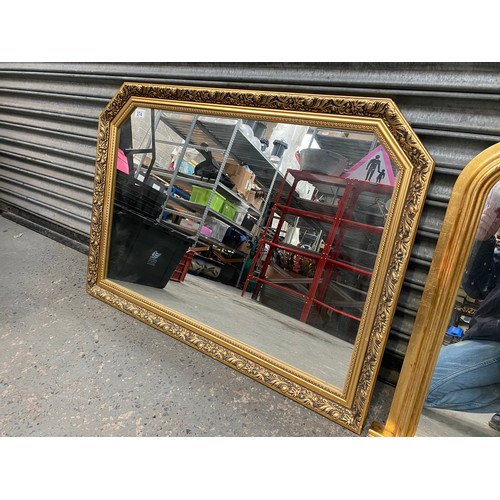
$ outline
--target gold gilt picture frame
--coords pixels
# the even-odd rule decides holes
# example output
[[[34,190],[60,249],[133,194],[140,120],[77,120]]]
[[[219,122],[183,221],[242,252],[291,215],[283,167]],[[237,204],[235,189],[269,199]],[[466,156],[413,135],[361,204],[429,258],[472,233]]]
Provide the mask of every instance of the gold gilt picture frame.
[[[393,101],[389,99],[219,88],[165,85],[145,83],[124,83],[99,117],[87,282],[87,293],[240,372],[357,434],[361,433],[366,417],[409,258],[434,165],[433,161]],[[206,324],[200,319],[184,314],[106,277],[112,224],[118,147],[120,128],[137,108],[232,119],[264,120],[269,123],[299,124],[314,127],[324,127],[359,133],[372,133],[387,153],[397,174],[359,328],[353,346],[345,383],[334,385],[293,364],[236,339],[232,331],[221,331]]]
[[[382,437],[412,437],[416,435],[419,421],[434,370],[452,312],[457,294],[487,196],[495,184],[500,181],[500,143],[486,149],[469,162],[458,177],[453,189],[438,240],[405,358],[386,423],[374,422],[369,431],[369,436]]]

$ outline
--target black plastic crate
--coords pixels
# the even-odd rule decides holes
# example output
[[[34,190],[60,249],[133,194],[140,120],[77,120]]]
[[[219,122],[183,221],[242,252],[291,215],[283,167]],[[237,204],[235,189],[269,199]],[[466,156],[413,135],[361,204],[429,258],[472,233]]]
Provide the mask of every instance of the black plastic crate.
[[[114,209],[108,264],[107,278],[160,288],[165,287],[187,250],[193,244],[193,240],[185,235],[161,224],[153,221],[143,215],[123,207],[118,206]]]
[[[115,190],[115,202],[119,205],[133,210],[146,216],[153,218],[157,218],[160,216],[165,198],[165,193],[163,189],[158,190],[151,186],[142,182],[130,175],[117,171]]]

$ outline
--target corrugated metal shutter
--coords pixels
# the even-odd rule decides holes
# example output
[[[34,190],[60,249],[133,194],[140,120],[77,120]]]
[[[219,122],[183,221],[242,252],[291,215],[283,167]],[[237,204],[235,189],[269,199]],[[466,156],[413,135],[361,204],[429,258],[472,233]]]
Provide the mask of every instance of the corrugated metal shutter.
[[[449,197],[457,176],[466,164],[481,151],[500,140],[500,63],[196,63],[0,63],[0,201],[11,210],[39,216],[38,222],[70,238],[85,241],[89,229],[98,115],[124,81],[139,81],[247,88],[390,97],[395,101],[436,162],[436,167],[383,363],[381,377],[388,381],[395,381],[405,351]]]

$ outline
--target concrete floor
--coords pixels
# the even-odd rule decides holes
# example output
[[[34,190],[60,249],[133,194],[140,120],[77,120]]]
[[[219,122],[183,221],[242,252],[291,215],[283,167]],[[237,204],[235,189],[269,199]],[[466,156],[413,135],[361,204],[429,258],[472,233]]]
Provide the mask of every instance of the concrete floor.
[[[450,410],[436,409],[424,409],[420,417],[419,424],[416,435],[418,437],[461,437],[465,436],[474,437],[500,437],[500,433],[489,426],[488,423],[492,416],[492,413],[472,413],[458,412]]]
[[[224,333],[249,346],[275,358],[340,389],[344,387],[353,351],[352,345],[328,333],[276,311],[252,299],[249,291],[243,298],[239,289],[204,277],[188,274],[182,283],[170,281],[164,289],[113,280],[126,288]],[[221,314],[221,311],[230,311],[230,314]]]
[[[10,220],[0,216],[0,275],[2,279],[0,302],[4,319],[0,327],[0,436],[236,436],[299,436],[352,437],[353,433],[245,376],[88,295],[85,290],[87,256]],[[371,421],[385,419],[393,389],[381,383],[376,389],[371,409],[362,435],[366,435]]]
[[[88,295],[85,290],[87,263],[86,255],[4,217],[0,217],[0,275],[2,279],[0,298],[3,320],[0,326],[0,436],[25,437],[94,436],[251,437],[357,437],[353,433],[245,376]],[[384,422],[389,408],[394,388],[378,383],[361,437],[366,435],[373,420]],[[456,435],[497,435],[482,420],[467,424],[467,433],[454,427]],[[425,418],[425,435],[448,435],[442,429],[433,434],[433,420]]]

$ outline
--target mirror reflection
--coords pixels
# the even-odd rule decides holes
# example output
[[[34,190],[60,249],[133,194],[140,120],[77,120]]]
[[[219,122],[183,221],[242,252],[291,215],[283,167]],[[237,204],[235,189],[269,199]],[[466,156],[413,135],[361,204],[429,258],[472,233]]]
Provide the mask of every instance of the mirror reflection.
[[[269,121],[254,121],[138,107],[120,128],[107,278],[168,308],[203,323],[260,352],[335,387],[344,387],[363,314],[397,173],[387,153],[374,133]]]
[[[500,246],[500,181],[489,193],[480,221],[456,298],[455,304],[438,358],[424,406],[417,435],[423,435],[425,428],[428,435],[455,436],[465,435],[478,436],[500,436]]]

